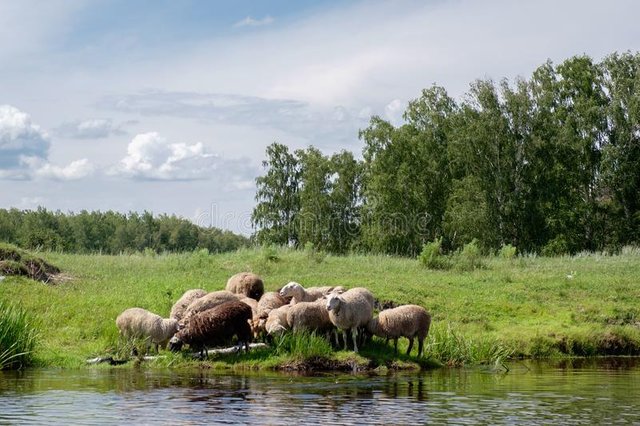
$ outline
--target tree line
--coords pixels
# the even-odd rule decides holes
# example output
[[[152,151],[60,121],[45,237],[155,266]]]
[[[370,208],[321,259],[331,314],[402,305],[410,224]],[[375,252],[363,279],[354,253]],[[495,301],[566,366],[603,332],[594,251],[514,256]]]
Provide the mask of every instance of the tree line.
[[[116,254],[152,250],[156,252],[180,252],[206,249],[210,252],[223,252],[232,251],[249,244],[248,238],[215,228],[202,228],[187,220],[173,215],[163,215],[155,216],[149,212],[142,213],[130,212],[126,214],[110,211],[102,212],[98,211],[73,213],[54,212],[41,207],[36,210],[0,209],[0,241],[11,243],[27,249],[51,250],[75,253],[93,253]]]
[[[590,250],[614,250],[624,245],[640,243],[640,53],[615,53],[598,62],[587,56],[575,56],[555,66],[550,60],[536,69],[530,77],[510,81],[475,80],[462,100],[453,99],[442,86],[431,86],[408,104],[402,125],[396,126],[375,115],[359,134],[363,147],[361,159],[346,150],[328,157],[313,147],[292,152],[284,145],[275,143],[266,148],[265,174],[257,178],[256,205],[252,214],[256,239],[261,243],[300,246],[310,244],[319,249],[340,253],[356,251],[410,255],[418,254],[426,242],[441,238],[443,247],[451,251],[475,239],[486,251],[512,244],[522,252],[536,252],[550,255]]]

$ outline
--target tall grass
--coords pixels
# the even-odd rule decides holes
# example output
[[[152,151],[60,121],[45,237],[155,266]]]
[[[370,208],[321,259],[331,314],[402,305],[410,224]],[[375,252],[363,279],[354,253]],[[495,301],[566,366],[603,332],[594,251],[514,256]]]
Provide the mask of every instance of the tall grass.
[[[28,365],[33,361],[33,353],[37,340],[37,332],[33,321],[24,308],[13,305],[0,301],[0,369],[18,369]]]
[[[296,359],[323,358],[331,357],[334,351],[329,342],[324,336],[311,332],[302,331],[302,332],[285,333],[274,338],[273,347],[274,345],[274,354],[278,356],[286,355]]]
[[[427,353],[434,358],[446,365],[453,366],[459,366],[473,364],[487,364],[502,365],[504,361],[512,356],[513,350],[494,339],[488,338],[482,338],[474,339],[466,336],[454,330],[449,323],[445,326],[433,327],[430,332],[427,347]]]

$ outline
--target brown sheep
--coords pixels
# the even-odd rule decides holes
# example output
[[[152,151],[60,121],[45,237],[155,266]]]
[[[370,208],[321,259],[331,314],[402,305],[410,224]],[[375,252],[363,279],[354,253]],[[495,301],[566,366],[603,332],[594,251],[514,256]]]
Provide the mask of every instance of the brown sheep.
[[[187,322],[190,317],[198,313],[212,308],[225,302],[236,301],[239,299],[237,295],[225,290],[211,292],[200,298],[195,300],[189,305],[185,311],[182,319],[179,323],[183,324]]]
[[[369,332],[379,337],[385,338],[388,344],[388,339],[394,339],[394,349],[397,354],[397,346],[399,337],[405,337],[409,339],[409,345],[407,351],[407,356],[411,352],[416,336],[418,340],[418,356],[422,356],[424,341],[428,334],[431,322],[431,316],[423,307],[416,305],[405,305],[394,308],[381,311],[377,317],[370,320],[367,328]]]
[[[200,351],[200,355],[204,357],[207,347],[225,344],[229,343],[233,337],[237,337],[239,343],[244,343],[245,349],[248,353],[251,339],[251,330],[249,325],[252,315],[251,308],[245,303],[236,300],[224,303],[213,308],[194,315],[187,322],[184,328],[177,332],[170,341],[171,351],[179,351],[185,343]]]
[[[227,280],[226,290],[236,294],[241,294],[247,297],[250,297],[256,300],[260,300],[260,299],[264,293],[264,284],[262,279],[256,274],[248,272],[243,272],[234,275]]]

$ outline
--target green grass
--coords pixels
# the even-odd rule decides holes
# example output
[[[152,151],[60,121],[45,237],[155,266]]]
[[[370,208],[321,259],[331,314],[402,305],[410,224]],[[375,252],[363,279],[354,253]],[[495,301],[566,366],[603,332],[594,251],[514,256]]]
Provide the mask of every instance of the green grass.
[[[37,328],[28,312],[21,307],[0,301],[0,370],[5,369],[18,369],[30,365],[32,362],[38,336],[37,333]]]
[[[116,353],[121,347],[114,321],[117,315],[128,307],[140,306],[167,317],[174,301],[187,289],[202,288],[210,291],[224,288],[227,278],[238,271],[253,271],[263,276],[267,290],[273,290],[294,279],[306,286],[323,285],[366,286],[381,300],[420,304],[428,309],[433,317],[432,330],[426,346],[427,360],[453,365],[497,362],[507,357],[542,357],[575,355],[640,354],[640,281],[640,251],[628,249],[616,256],[589,254],[551,258],[531,256],[510,258],[496,257],[482,258],[483,268],[464,271],[456,268],[436,271],[424,268],[418,260],[385,256],[359,255],[344,257],[328,255],[319,260],[305,252],[270,247],[265,250],[246,249],[233,253],[210,255],[205,253],[158,255],[147,254],[112,256],[41,253],[42,257],[73,278],[69,281],[50,286],[24,277],[8,277],[0,283],[0,301],[19,303],[41,323],[40,343],[35,354],[37,364],[67,367],[81,366],[87,358]],[[341,351],[332,353],[333,359],[349,362],[391,365],[394,361],[421,364],[415,356],[395,358],[392,347],[375,339],[359,356]],[[233,363],[251,368],[275,367],[296,360],[291,353],[274,353],[273,348],[252,354],[218,357],[212,361],[219,366]],[[171,355],[166,362],[189,364],[185,357]],[[401,338],[398,351],[406,352],[407,340]]]

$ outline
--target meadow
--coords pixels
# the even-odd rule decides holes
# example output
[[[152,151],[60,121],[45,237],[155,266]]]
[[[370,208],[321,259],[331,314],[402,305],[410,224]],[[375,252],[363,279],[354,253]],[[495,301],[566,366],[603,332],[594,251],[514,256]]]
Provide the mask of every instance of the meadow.
[[[350,366],[425,367],[430,365],[499,364],[508,359],[608,355],[640,355],[640,250],[629,248],[616,255],[592,254],[558,257],[483,257],[481,268],[469,270],[454,267],[447,270],[428,270],[416,259],[368,255],[334,256],[307,250],[264,248],[242,250],[224,254],[209,254],[206,250],[182,254],[82,255],[47,252],[37,254],[65,273],[65,279],[55,284],[46,284],[23,277],[9,276],[0,282],[0,302],[21,307],[30,314],[38,332],[34,356],[36,366],[81,367],[91,357],[122,354],[123,349],[114,320],[125,308],[139,306],[167,317],[173,303],[188,289],[201,288],[209,291],[223,289],[228,278],[238,271],[251,271],[263,276],[267,290],[274,290],[293,280],[307,286],[322,285],[365,286],[380,300],[423,305],[432,315],[433,321],[424,358],[394,356],[392,346],[376,339],[357,355],[342,351],[335,352],[319,338],[312,336],[290,337],[277,341],[268,349],[257,350],[245,355],[215,356],[207,366],[251,368],[293,368],[304,359],[321,363],[326,359],[335,360],[343,369]],[[160,366],[199,364],[184,355],[166,354],[155,363]],[[399,349],[406,350],[406,339],[401,339]]]

